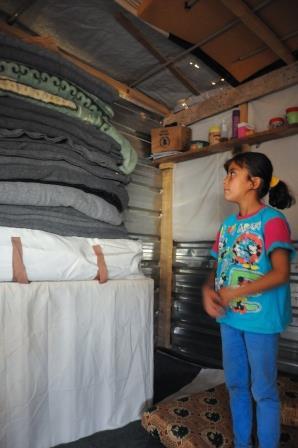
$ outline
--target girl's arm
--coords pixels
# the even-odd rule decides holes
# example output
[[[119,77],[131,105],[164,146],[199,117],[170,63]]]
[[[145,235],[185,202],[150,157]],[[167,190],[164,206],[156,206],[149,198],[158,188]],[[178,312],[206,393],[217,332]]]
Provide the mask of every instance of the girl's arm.
[[[202,289],[203,304],[204,308],[208,315],[214,318],[218,317],[224,314],[224,310],[219,294],[215,291],[214,287],[215,285],[216,263],[206,282],[203,286]]]
[[[281,285],[288,282],[290,274],[290,254],[288,250],[280,248],[277,248],[272,252],[270,256],[272,267],[271,271],[270,271],[262,277],[250,283],[245,284],[235,288],[228,287],[220,289],[219,293],[223,306],[227,306],[230,301],[239,297],[253,295],[261,292]]]

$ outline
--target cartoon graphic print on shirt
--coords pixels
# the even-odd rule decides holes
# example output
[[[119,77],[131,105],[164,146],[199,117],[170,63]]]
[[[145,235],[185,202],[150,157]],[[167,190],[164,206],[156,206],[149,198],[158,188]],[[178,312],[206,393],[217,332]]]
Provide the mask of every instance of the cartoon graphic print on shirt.
[[[260,229],[261,223],[253,223],[253,225],[245,224],[240,224],[237,229],[237,224],[227,227],[223,226],[220,233],[218,248],[218,259],[221,264],[221,269],[216,281],[216,289],[218,290],[227,284],[233,287],[237,287],[244,283],[253,281],[262,276],[262,273],[251,272],[254,271],[259,271],[259,267],[258,262],[263,250],[264,244],[262,238],[252,231]],[[240,297],[230,302],[229,306],[232,312],[243,314],[246,313],[256,313],[260,311],[261,307],[260,303],[251,301],[246,297]],[[239,233],[245,231],[236,238],[231,248],[228,245],[228,237],[233,235],[235,232]],[[228,235],[225,237],[226,231]],[[236,265],[232,269],[231,266]]]
[[[230,272],[229,283],[231,287],[238,287],[246,283],[249,283],[256,280],[262,276],[262,274],[251,271],[247,269],[236,268],[232,268]],[[229,306],[233,312],[237,312],[243,314],[247,312],[254,313],[261,311],[261,306],[258,302],[254,302],[250,300],[246,297],[240,297],[230,302]],[[256,294],[254,297],[258,296]]]
[[[241,264],[242,266],[250,269],[255,270],[259,269],[257,263],[262,252],[263,242],[259,236],[255,234],[251,233],[244,233],[238,237],[233,245],[232,251],[233,251],[235,261],[236,259],[237,264]]]

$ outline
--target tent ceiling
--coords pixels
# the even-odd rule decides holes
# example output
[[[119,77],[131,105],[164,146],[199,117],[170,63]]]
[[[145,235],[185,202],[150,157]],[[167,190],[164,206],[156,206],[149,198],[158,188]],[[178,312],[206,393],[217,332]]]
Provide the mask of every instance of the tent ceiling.
[[[273,0],[269,1],[257,0],[204,0],[191,1],[173,0],[144,0],[138,4],[137,15],[144,20],[191,43],[202,42],[219,30],[224,31],[199,48],[221,65],[239,81],[243,81],[269,65],[275,63],[280,57],[274,50],[264,43],[263,39],[256,34],[261,21],[263,28],[263,37],[270,32],[278,38],[289,54],[298,49],[298,28],[297,24],[298,10],[298,2],[291,0]],[[252,30],[248,25],[245,15],[245,9],[252,12]],[[185,8],[188,3],[189,9]]]
[[[181,0],[84,0],[62,0],[58,2],[51,0],[1,0],[0,6],[2,18],[14,20],[13,14],[17,11],[17,19],[12,26],[22,25],[34,33],[43,36],[52,36],[56,41],[58,46],[119,81],[138,89],[149,96],[173,109],[185,99],[189,98],[189,104],[196,100],[198,95],[207,97],[219,89],[229,88],[227,80],[242,81],[280,58],[252,32],[225,6],[218,0],[194,0],[186,2]],[[283,41],[290,51],[297,49],[298,37],[295,33],[298,2],[287,0],[271,0],[256,12],[280,38],[292,34],[293,36]],[[179,56],[190,46],[205,39],[233,21],[237,23],[200,47],[203,53],[189,53]],[[250,0],[247,4],[252,8],[265,1]],[[175,58],[174,71],[166,62]],[[189,10],[184,9],[185,4],[190,6]],[[233,76],[224,76],[225,71]],[[157,30],[151,24],[165,31]]]

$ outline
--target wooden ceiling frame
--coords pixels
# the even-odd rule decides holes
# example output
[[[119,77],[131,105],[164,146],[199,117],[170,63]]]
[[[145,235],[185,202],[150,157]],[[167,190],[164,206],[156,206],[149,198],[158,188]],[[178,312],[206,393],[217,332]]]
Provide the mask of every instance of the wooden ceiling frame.
[[[36,3],[37,0],[25,0],[21,5],[17,7],[11,15],[7,18],[7,22],[9,25],[13,25],[14,24],[16,20],[18,20],[21,15],[35,3]]]
[[[150,97],[137,90],[132,88],[125,84],[116,80],[85,62],[76,56],[59,47],[55,41],[55,39],[50,36],[43,36],[30,34],[29,31],[25,31],[19,28],[11,26],[0,20],[0,31],[6,33],[29,43],[35,43],[43,46],[51,51],[57,51],[60,55],[85,71],[92,76],[105,82],[118,91],[119,96],[127,101],[156,114],[163,117],[169,114],[170,110],[164,105],[156,101]]]
[[[186,109],[176,113],[172,113],[164,119],[164,125],[182,124],[189,125],[191,124],[242,104],[286,88],[298,84],[298,61],[292,64],[273,71],[265,75],[244,83],[237,87],[223,90],[209,99],[193,105]]]
[[[243,24],[254,34],[260,39],[280,58],[287,64],[295,63],[295,59],[291,52],[283,42],[276,35],[263,20],[261,20],[258,16],[254,14],[253,10],[248,7],[242,0],[220,0],[225,6],[228,9],[236,16],[240,19]]]
[[[233,61],[233,63],[243,61],[248,59],[266,50],[267,50],[268,47],[265,45],[260,47],[255,50],[251,51],[251,52],[244,55]],[[280,37],[280,40],[283,42],[288,40],[298,35],[298,30],[288,33],[282,37]]]
[[[116,20],[121,24],[126,31],[130,34],[147,50],[161,63],[167,63],[168,61],[149,41],[137,27],[126,17],[121,13],[115,15]],[[194,85],[182,72],[179,68],[169,65],[168,67],[169,71],[193,94],[197,96],[200,92]],[[134,88],[138,83],[134,82]]]
[[[241,22],[238,18],[237,18],[229,22],[221,28],[215,32],[207,36],[198,42],[192,45],[188,48],[166,62],[157,67],[154,67],[152,70],[148,71],[136,81],[129,86],[133,87],[161,72],[163,69],[167,68],[181,59],[188,54],[194,51],[194,50],[207,44],[222,34],[228,31]],[[270,4],[272,0],[264,0],[252,9],[253,12],[256,12],[260,10]],[[211,67],[213,71],[215,69]]]

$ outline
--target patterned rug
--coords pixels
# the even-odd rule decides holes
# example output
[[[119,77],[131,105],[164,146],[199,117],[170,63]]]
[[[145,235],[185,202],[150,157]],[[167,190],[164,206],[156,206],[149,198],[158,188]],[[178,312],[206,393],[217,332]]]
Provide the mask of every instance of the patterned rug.
[[[206,391],[159,404],[150,408],[142,416],[142,425],[149,433],[168,448],[233,448],[233,442],[228,393],[224,384]],[[280,444],[280,448],[298,448],[298,428],[297,411],[298,381],[285,377],[280,377],[278,381],[282,403],[282,428]],[[291,424],[296,426],[284,426]]]

